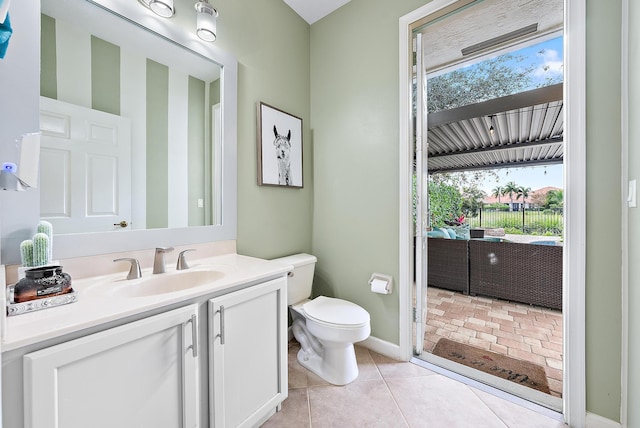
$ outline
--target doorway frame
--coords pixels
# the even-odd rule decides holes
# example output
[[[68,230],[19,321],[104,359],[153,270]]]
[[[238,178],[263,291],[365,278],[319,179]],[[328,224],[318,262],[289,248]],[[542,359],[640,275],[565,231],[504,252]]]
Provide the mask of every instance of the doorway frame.
[[[564,175],[565,190],[564,195],[565,218],[571,218],[571,222],[565,222],[564,233],[563,284],[563,356],[563,414],[565,422],[572,426],[584,426],[586,414],[585,323],[586,209],[586,0],[564,0],[564,32],[565,71],[563,87],[566,111]],[[454,4],[458,0],[435,0],[399,18],[399,239],[399,334],[400,359],[408,361],[413,355],[412,262],[413,234],[411,216],[411,183],[412,147],[410,143],[411,127],[411,87],[410,58],[412,38],[411,24],[441,9]]]

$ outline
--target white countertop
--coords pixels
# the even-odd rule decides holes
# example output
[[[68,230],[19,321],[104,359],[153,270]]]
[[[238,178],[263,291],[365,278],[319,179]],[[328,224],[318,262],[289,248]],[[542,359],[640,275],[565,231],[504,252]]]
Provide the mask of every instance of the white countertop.
[[[136,315],[151,310],[228,289],[233,287],[285,273],[294,267],[266,260],[235,254],[226,254],[203,259],[190,261],[190,269],[183,271],[168,270],[163,274],[153,275],[150,269],[143,269],[141,280],[126,280],[126,274],[120,273],[81,279],[72,281],[73,289],[78,293],[78,302],[14,316],[6,318],[6,333],[2,343],[2,352],[8,351],[105,323]],[[196,286],[177,291],[140,296],[131,295],[137,285],[151,285],[142,283],[160,275],[167,276],[161,279],[175,277],[183,273],[202,270],[213,270],[220,273],[220,277],[205,285]]]

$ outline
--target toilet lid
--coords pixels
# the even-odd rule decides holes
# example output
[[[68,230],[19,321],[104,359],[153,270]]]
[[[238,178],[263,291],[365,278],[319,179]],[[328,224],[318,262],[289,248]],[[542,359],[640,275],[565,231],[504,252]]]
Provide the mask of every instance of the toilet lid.
[[[308,316],[317,320],[334,324],[347,325],[359,325],[367,323],[371,320],[368,312],[358,305],[348,301],[323,296],[319,296],[303,305],[303,309]]]

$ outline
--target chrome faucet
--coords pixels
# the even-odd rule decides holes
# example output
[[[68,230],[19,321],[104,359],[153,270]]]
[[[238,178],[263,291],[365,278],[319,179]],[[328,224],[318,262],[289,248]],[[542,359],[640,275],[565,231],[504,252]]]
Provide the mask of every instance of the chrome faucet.
[[[186,259],[185,253],[192,251],[195,251],[195,249],[188,249],[179,253],[178,259],[177,261],[176,270],[182,270],[189,269],[189,266]]]
[[[127,280],[137,279],[142,277],[142,275],[140,265],[138,260],[134,258],[121,258],[113,260],[114,262],[125,261],[129,261],[131,264],[130,269],[127,276]]]
[[[165,267],[164,254],[167,252],[173,251],[174,247],[159,247],[155,249],[155,253],[153,270],[153,274],[165,273]]]

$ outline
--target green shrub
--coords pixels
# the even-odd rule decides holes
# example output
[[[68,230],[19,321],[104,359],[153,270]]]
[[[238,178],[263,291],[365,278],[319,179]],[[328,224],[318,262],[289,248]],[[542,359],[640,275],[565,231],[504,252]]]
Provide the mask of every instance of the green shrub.
[[[486,210],[503,211],[507,211],[510,209],[509,208],[508,204],[502,203],[492,203],[494,204],[490,204],[484,205],[483,209]]]
[[[445,220],[451,220],[458,217],[461,214],[462,200],[461,194],[455,186],[442,183],[430,183],[429,188],[429,200],[431,216],[431,226],[438,227],[443,226]]]

